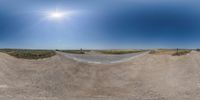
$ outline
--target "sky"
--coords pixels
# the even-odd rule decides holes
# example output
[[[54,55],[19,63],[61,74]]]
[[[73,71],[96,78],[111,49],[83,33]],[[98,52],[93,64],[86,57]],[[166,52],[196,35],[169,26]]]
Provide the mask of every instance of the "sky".
[[[0,0],[0,48],[17,48],[40,49],[81,49],[79,48],[88,49],[140,49],[163,48],[200,48],[200,2],[191,0]]]

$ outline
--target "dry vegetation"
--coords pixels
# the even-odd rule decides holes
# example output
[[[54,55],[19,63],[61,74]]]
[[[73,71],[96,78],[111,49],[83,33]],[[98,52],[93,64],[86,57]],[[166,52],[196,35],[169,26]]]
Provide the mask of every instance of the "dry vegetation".
[[[55,50],[58,51],[66,53],[79,54],[86,54],[84,53],[91,51],[89,50]]]
[[[171,55],[175,56],[178,56],[185,55],[191,52],[191,50],[179,50],[179,51]]]
[[[21,49],[0,49],[0,52],[3,52],[8,54],[17,58],[32,59],[41,59],[51,57],[55,55],[56,53],[54,51],[50,50],[35,50]]]
[[[124,54],[135,53],[144,52],[146,50],[103,50],[99,51],[100,53],[107,54]]]
[[[160,49],[156,50],[153,50],[148,53],[151,54],[158,54],[156,55],[165,54],[169,55],[178,56],[185,55],[191,52],[191,50],[185,49],[181,49],[177,51],[177,49]]]

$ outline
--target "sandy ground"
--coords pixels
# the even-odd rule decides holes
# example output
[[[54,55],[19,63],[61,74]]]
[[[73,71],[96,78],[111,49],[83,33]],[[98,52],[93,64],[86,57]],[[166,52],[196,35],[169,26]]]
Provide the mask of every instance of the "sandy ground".
[[[63,55],[57,55],[51,58],[40,60],[33,60],[17,59],[6,54],[0,53],[0,100],[200,100],[200,53],[195,52],[191,52],[190,54],[182,56],[158,55],[145,54],[145,55],[133,59],[129,61],[119,63],[111,64],[91,64],[82,62],[78,62],[67,58]]]

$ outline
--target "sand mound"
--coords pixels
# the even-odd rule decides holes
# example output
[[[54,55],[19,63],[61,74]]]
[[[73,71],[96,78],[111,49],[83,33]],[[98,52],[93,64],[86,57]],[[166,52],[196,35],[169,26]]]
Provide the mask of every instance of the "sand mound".
[[[153,55],[147,54],[144,56],[138,57],[130,61],[121,63],[113,64],[93,64],[78,62],[68,59],[62,55],[57,55],[53,57],[47,59],[39,60],[33,60],[17,59],[6,54],[0,53],[0,100],[8,100],[12,99],[19,100],[84,100],[130,100],[128,99],[135,100],[199,100],[200,98],[200,54],[196,52],[193,52],[188,55],[181,56],[159,55]]]

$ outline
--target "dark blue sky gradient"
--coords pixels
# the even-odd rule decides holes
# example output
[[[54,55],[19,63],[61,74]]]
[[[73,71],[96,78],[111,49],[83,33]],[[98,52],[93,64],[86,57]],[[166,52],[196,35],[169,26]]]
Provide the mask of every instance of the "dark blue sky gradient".
[[[96,49],[120,49],[143,48],[200,48],[200,11],[199,2],[195,1],[177,1],[175,0],[171,1],[163,0],[163,2],[154,0],[142,0],[147,2],[142,2],[135,0],[84,0],[86,1],[78,0],[0,0],[0,48],[26,48],[49,49],[77,49],[81,48]],[[41,14],[45,11],[51,11],[56,9],[58,8],[63,11],[78,11],[78,14],[73,16],[68,20],[63,20],[60,22],[53,20],[45,20],[46,15]]]

